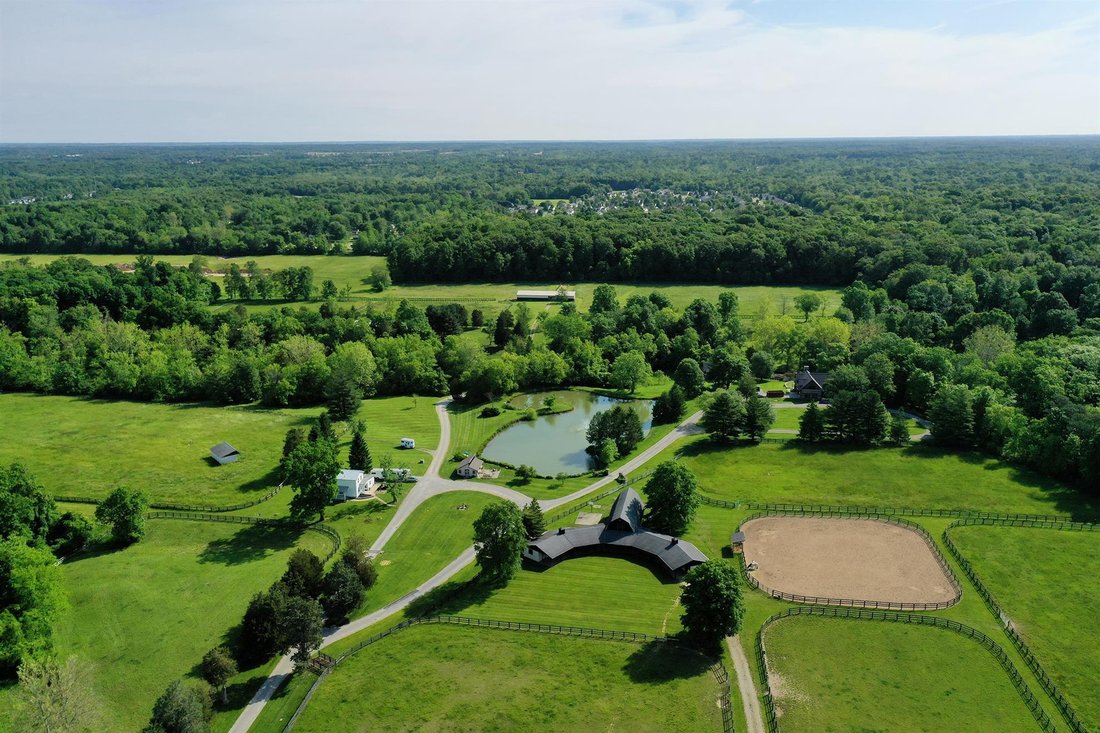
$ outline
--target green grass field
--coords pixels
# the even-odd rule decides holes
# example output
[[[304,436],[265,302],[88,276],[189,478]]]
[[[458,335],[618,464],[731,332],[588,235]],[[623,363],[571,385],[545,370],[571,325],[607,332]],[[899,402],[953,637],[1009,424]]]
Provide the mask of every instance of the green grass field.
[[[279,484],[276,472],[286,431],[292,427],[309,427],[322,408],[268,409],[255,406],[220,406],[204,404],[160,404],[27,394],[0,394],[0,464],[17,461],[26,464],[51,493],[58,495],[103,497],[119,485],[142,489],[155,501],[205,505],[228,505],[255,499]],[[367,422],[367,437],[376,464],[388,452],[396,461],[410,463],[413,472],[427,453],[396,449],[400,436],[414,437],[423,448],[433,448],[439,439],[439,427],[431,398],[398,397],[364,401],[359,417]],[[219,467],[209,457],[209,447],[224,440],[241,450],[242,460]],[[340,450],[346,452],[351,435],[342,435]]]
[[[674,646],[653,645],[439,625],[413,627],[359,652],[331,673],[320,686],[295,728],[302,733],[340,731],[657,731],[721,731],[721,718],[717,703],[718,688],[705,658]]]
[[[798,617],[777,622],[765,632],[770,679],[782,729],[789,733],[828,731],[998,731],[1037,731],[1037,724],[997,660],[979,644],[953,632],[937,628],[893,623]]]
[[[1100,729],[1100,697],[1097,693],[1097,682],[1100,678],[1100,645],[1097,641],[1097,621],[1100,617],[1100,532],[1079,533],[1049,529],[969,526],[950,530],[952,538],[999,604],[1011,618],[1017,629],[1075,710],[1087,729]]]
[[[329,550],[328,542],[316,533],[288,534],[286,530],[194,521],[152,520],[141,543],[119,551],[82,555],[62,565],[63,583],[70,607],[55,628],[55,645],[61,659],[74,655],[87,668],[89,689],[96,701],[95,719],[86,722],[90,730],[137,731],[147,722],[154,701],[173,679],[193,674],[205,651],[224,641],[228,631],[238,624],[252,594],[264,590],[283,573],[288,555],[298,545],[322,555]]]
[[[377,609],[398,598],[430,578],[473,543],[473,523],[485,506],[501,500],[490,495],[476,492],[458,491],[434,497],[423,503],[396,533],[376,559],[378,578],[376,585],[368,592],[362,605],[353,617]],[[457,509],[465,504],[466,510]]]
[[[696,474],[702,493],[718,498],[744,501],[958,509],[1013,513],[1095,515],[1100,512],[1100,502],[1049,478],[976,454],[962,454],[923,446],[904,449],[852,449],[830,446],[816,447],[771,444],[728,446],[716,445],[703,436],[672,446],[655,460],[668,460],[679,454],[683,463]]]
[[[526,565],[508,585],[483,599],[474,599],[454,613],[484,618],[567,625],[658,634],[672,634],[680,631],[679,585],[645,565],[623,558],[592,556],[566,560],[547,570]]]

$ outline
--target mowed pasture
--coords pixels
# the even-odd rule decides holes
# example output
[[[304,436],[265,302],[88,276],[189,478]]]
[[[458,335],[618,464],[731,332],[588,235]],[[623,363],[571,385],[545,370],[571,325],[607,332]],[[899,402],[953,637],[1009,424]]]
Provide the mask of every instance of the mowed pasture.
[[[922,445],[905,448],[852,448],[841,446],[809,446],[792,441],[788,444],[720,445],[702,436],[669,447],[655,461],[679,458],[697,477],[702,494],[727,500],[779,503],[893,507],[919,509],[959,509],[988,512],[1073,515],[1080,518],[1100,515],[1100,501],[1049,478],[976,453],[959,453]]]
[[[994,655],[975,641],[941,628],[874,621],[796,617],[780,620],[766,629],[765,637],[771,689],[783,733],[815,733],[819,731],[995,731],[1005,733],[1039,730],[1038,725]]]
[[[287,559],[295,547],[304,547],[322,556],[331,548],[329,541],[317,533],[214,522],[175,520],[150,520],[146,538],[126,549],[82,554],[61,565],[63,587],[70,605],[55,628],[55,649],[62,660],[74,655],[86,671],[86,682],[94,702],[92,716],[85,722],[90,730],[127,732],[140,730],[148,720],[154,702],[172,680],[197,674],[197,666],[208,649],[226,641],[227,633],[239,623],[252,595],[266,589],[284,573]],[[234,682],[243,682],[258,673],[240,675]]]
[[[103,498],[119,485],[144,490],[153,501],[204,506],[226,506],[256,499],[279,484],[277,468],[286,431],[293,427],[309,429],[322,408],[269,409],[258,406],[221,406],[209,404],[159,404],[18,393],[0,395],[0,463],[23,462],[53,495]],[[438,442],[439,428],[431,398],[400,397],[364,401],[358,417],[367,423],[367,438],[376,464],[387,453],[397,462],[409,463],[414,470],[426,453],[396,449],[400,436],[416,437],[419,446],[430,449]],[[238,462],[219,466],[210,458],[209,447],[226,440],[242,452]],[[345,454],[351,435],[345,430],[340,437],[340,450]]]
[[[224,258],[212,256],[206,258],[206,266],[216,271],[225,271],[234,263],[243,268],[249,260],[255,260],[260,267],[274,271],[294,267],[310,266],[314,272],[314,283],[319,287],[324,280],[331,279],[338,287],[351,286],[351,295],[347,304],[375,303],[379,305],[396,304],[405,297],[423,306],[434,303],[460,302],[469,309],[480,308],[489,316],[513,305],[517,289],[556,290],[560,284],[577,293],[577,306],[583,310],[588,309],[596,283],[559,283],[555,282],[398,284],[381,293],[375,292],[369,282],[370,270],[386,261],[382,257],[348,256],[265,255],[266,256]],[[621,301],[635,294],[646,295],[654,291],[662,292],[679,310],[698,297],[716,303],[720,291],[733,290],[739,297],[741,314],[746,317],[754,316],[763,308],[774,314],[787,313],[801,318],[793,302],[799,294],[814,292],[822,297],[825,304],[823,312],[831,314],[840,303],[840,290],[810,286],[760,286],[684,285],[657,283],[653,284],[619,284],[615,286]],[[136,256],[129,254],[77,255],[99,265],[132,264]],[[192,255],[154,255],[154,259],[185,267],[192,261]],[[289,303],[279,300],[242,302],[251,309],[280,307]],[[29,255],[31,263],[43,265],[64,255]],[[222,300],[214,309],[229,309],[242,301]],[[545,303],[530,303],[533,314],[552,307]],[[0,262],[19,259],[20,255],[0,255]],[[303,305],[319,308],[319,301]]]
[[[447,625],[423,625],[409,628],[356,653],[325,678],[294,729],[303,733],[341,731],[593,731],[597,730],[650,731],[721,731],[717,683],[709,670],[710,660],[678,646],[657,643],[645,644]]]
[[[484,597],[468,598],[447,611],[473,617],[638,632],[659,635],[673,634],[681,630],[679,598],[681,587],[671,579],[643,564],[621,557],[585,556],[565,560],[550,568],[537,567],[526,563],[507,586]]]
[[[1100,618],[1100,532],[1075,532],[1036,528],[977,526],[963,526],[950,530],[951,537],[1033,652],[1075,710],[1087,730],[1100,730],[1100,697],[1097,693],[1097,682],[1100,678],[1100,644],[1097,640],[1098,622]]]

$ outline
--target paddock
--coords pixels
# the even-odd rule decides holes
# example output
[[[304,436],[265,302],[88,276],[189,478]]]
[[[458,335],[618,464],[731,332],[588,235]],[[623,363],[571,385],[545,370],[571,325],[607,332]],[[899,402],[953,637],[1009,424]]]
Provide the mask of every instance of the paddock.
[[[756,563],[757,568],[750,573],[764,588],[800,596],[880,602],[886,604],[948,603],[958,594],[951,578],[941,566],[936,555],[920,534],[908,528],[880,520],[864,519],[774,516],[755,519],[743,524],[745,563]]]

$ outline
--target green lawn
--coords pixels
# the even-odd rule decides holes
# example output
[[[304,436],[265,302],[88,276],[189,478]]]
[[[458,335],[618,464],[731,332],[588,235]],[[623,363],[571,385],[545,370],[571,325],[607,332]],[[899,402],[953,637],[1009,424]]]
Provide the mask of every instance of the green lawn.
[[[377,583],[367,594],[360,608],[352,617],[363,615],[399,598],[437,573],[465,549],[473,544],[473,523],[485,506],[502,500],[479,492],[451,492],[431,498],[419,506],[388,543],[375,561],[378,572]],[[463,505],[467,507],[464,511],[457,508]]]
[[[909,732],[973,731],[1035,731],[1039,727],[997,660],[977,642],[945,629],[896,623],[798,617],[778,621],[764,633],[773,694],[784,733],[831,731],[899,731]]]
[[[302,732],[364,731],[721,731],[721,717],[717,702],[718,688],[705,657],[673,646],[572,638],[534,633],[435,625],[413,627],[363,650],[342,664],[322,682],[295,729]]]
[[[973,453],[957,453],[920,445],[905,449],[849,449],[844,447],[765,444],[729,446],[717,445],[704,436],[671,447],[655,460],[667,460],[679,454],[683,463],[695,473],[702,493],[721,499],[763,502],[890,506],[910,508],[962,509],[1011,513],[1094,515],[1100,513],[1100,501],[1046,477]]]
[[[657,634],[672,634],[680,631],[679,585],[645,565],[623,558],[591,556],[566,560],[547,570],[526,565],[508,585],[485,598],[470,599],[469,605],[453,611],[461,615],[537,623],[557,624]]]
[[[783,407],[776,409],[774,407],[772,411],[775,416],[775,420],[771,429],[779,429],[798,430],[800,426],[799,421],[807,406],[801,406],[799,407]],[[915,420],[911,419],[906,420],[910,435],[915,435],[924,433],[927,429],[921,427]]]
[[[206,651],[225,640],[227,632],[239,622],[252,595],[267,588],[283,573],[287,559],[294,546],[303,546],[321,555],[329,550],[328,541],[313,532],[298,536],[281,529],[193,521],[155,520],[148,523],[148,536],[136,545],[120,551],[83,555],[62,565],[63,583],[70,607],[55,628],[56,648],[62,659],[74,654],[89,670],[89,689],[99,704],[96,719],[87,723],[92,730],[137,731],[147,722],[154,701],[172,680],[192,673]]]
[[[208,404],[161,404],[28,394],[0,394],[0,463],[24,462],[52,494],[103,497],[120,484],[145,490],[154,501],[221,506],[256,499],[278,484],[276,471],[286,431],[291,427],[309,427],[322,408],[268,409],[256,406],[220,406]],[[417,471],[418,461],[427,457],[423,451],[401,451],[396,448],[401,436],[415,437],[420,447],[433,448],[440,439],[432,398],[397,397],[365,401],[358,416],[367,422],[367,438],[376,464],[386,452]],[[243,454],[240,461],[220,467],[209,458],[209,447],[224,440],[234,445]],[[351,434],[341,434],[341,452],[346,453]]]
[[[967,526],[951,530],[951,537],[1024,638],[1043,666],[1076,711],[1086,728],[1100,731],[1100,697],[1097,693],[1097,682],[1100,678],[1100,644],[1097,640],[1097,621],[1100,617],[1100,532],[1077,533],[1050,529]]]

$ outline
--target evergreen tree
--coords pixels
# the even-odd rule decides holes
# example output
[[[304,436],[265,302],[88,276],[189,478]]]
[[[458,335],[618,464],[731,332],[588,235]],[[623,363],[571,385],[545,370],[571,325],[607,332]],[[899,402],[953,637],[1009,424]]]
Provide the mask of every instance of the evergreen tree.
[[[301,428],[292,428],[287,431],[284,441],[282,452],[283,458],[287,457],[300,444],[305,440],[305,434]]]
[[[348,456],[348,464],[350,468],[369,472],[373,467],[372,461],[368,446],[365,440],[361,423],[358,423],[353,434]]]
[[[526,534],[529,539],[534,539],[540,536],[546,531],[544,515],[537,499],[533,499],[525,507],[523,511],[523,522]]]
[[[818,406],[817,402],[811,402],[799,418],[799,429],[798,438],[803,441],[813,443],[821,442],[826,436],[826,429],[824,411]]]
[[[745,399],[745,420],[744,429],[752,440],[757,441],[763,438],[774,422],[776,416],[769,403],[765,400],[754,394]]]
[[[679,422],[682,418],[685,406],[685,400],[682,389],[677,385],[673,385],[667,392],[659,396],[655,401],[653,408],[653,422],[659,424],[674,423]]]
[[[280,581],[288,595],[315,598],[320,595],[324,571],[321,559],[311,551],[303,548],[297,548],[292,554],[288,561],[288,566]]]
[[[180,680],[173,681],[155,703],[151,720],[145,730],[149,733],[208,733],[210,729],[208,724],[209,716],[203,695],[193,687],[186,685]]]
[[[347,420],[353,417],[360,407],[362,400],[362,393],[361,389],[354,379],[346,375],[336,375],[330,380],[326,390],[326,403],[330,414],[337,420]]]
[[[237,657],[248,667],[266,660],[279,649],[280,641],[279,620],[288,597],[281,584],[277,584],[266,592],[254,595],[245,611],[238,640]]]
[[[331,443],[335,441],[335,434],[331,418],[328,411],[326,410],[320,413],[317,423],[317,433],[318,439],[324,440]]]
[[[945,384],[940,386],[929,405],[928,417],[932,425],[931,432],[936,441],[949,446],[963,448],[972,446],[974,441],[974,410],[973,401],[969,388],[965,385]]]
[[[499,314],[496,323],[494,333],[494,343],[497,347],[502,348],[508,344],[512,339],[514,327],[514,318],[510,310],[505,309]]]
[[[739,437],[744,428],[746,413],[744,402],[740,396],[736,396],[727,391],[721,391],[716,394],[705,410],[701,422],[702,427],[716,440],[731,441]]]
[[[906,419],[899,415],[893,415],[890,421],[889,432],[889,442],[894,445],[899,446],[905,446],[910,442],[910,438]]]

